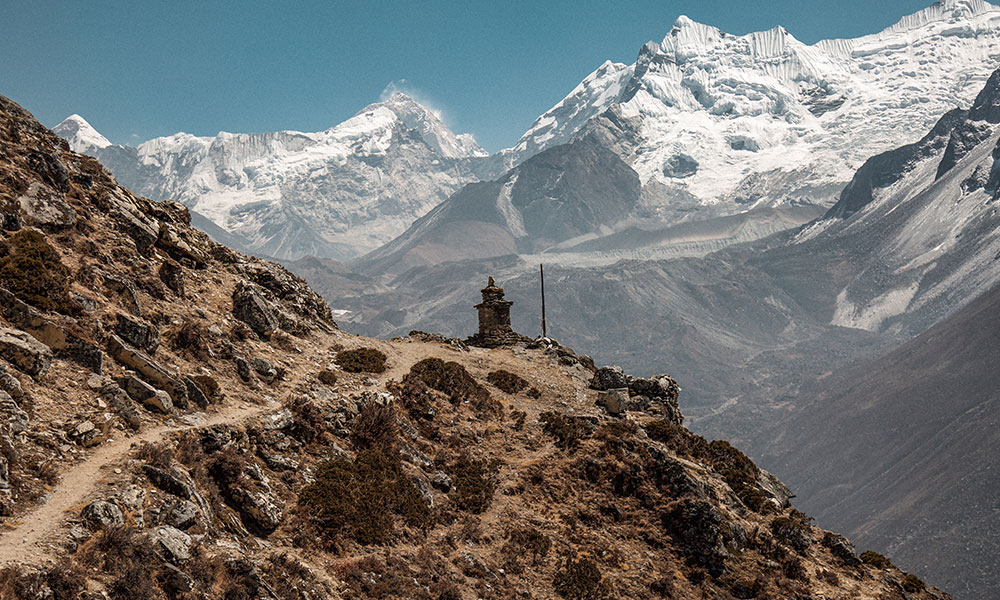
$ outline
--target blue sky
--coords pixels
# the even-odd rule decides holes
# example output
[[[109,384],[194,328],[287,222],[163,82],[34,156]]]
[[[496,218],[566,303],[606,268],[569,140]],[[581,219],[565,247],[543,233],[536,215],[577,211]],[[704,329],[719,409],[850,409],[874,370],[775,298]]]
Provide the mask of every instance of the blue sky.
[[[807,44],[827,37],[851,37],[873,33],[930,4],[930,0],[880,0],[660,1],[391,2],[271,1],[84,1],[4,0],[0,5],[0,93],[20,103],[50,127],[70,114],[79,113],[115,143],[133,143],[179,131],[211,136],[220,131],[322,130],[338,123],[379,98],[388,85],[397,87],[439,110],[455,132],[470,132],[492,152],[512,144],[536,117],[558,101],[605,59],[631,64],[644,41],[662,39],[680,13],[736,34],[782,25]]]

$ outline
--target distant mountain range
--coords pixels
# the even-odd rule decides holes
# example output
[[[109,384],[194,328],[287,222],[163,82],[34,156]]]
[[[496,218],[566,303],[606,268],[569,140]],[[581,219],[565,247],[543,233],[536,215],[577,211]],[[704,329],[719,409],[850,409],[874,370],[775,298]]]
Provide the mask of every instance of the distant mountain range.
[[[178,200],[230,235],[226,242],[252,253],[288,258],[312,255],[347,259],[383,244],[467,182],[477,180],[476,169],[489,155],[468,135],[454,135],[434,113],[401,93],[365,108],[350,119],[323,132],[308,133],[290,131],[256,134],[220,133],[214,137],[198,137],[183,133],[154,139],[134,147],[112,145],[76,114],[52,129],[68,140],[74,150],[99,158],[125,186],[151,198]]]
[[[922,135],[938,116],[956,106],[967,105],[986,80],[987,65],[1000,59],[1000,8],[979,0],[946,0],[908,17],[880,33],[855,39],[803,44],[782,28],[737,37],[681,16],[662,41],[644,44],[632,66],[606,62],[531,126],[513,147],[490,157],[468,135],[454,135],[432,112],[402,94],[364,108],[348,121],[319,133],[220,134],[210,139],[180,133],[132,147],[113,146],[76,115],[54,128],[78,151],[98,156],[126,186],[154,199],[178,199],[230,234],[242,249],[289,260],[308,255],[347,260],[384,245],[466,183],[494,180],[539,152],[595,134],[639,175],[641,200],[607,220],[595,235],[662,227],[785,205],[830,205],[864,159]],[[699,253],[801,224],[802,218],[758,224],[752,216],[739,236],[712,237],[693,247],[668,236],[657,244],[659,256]]]

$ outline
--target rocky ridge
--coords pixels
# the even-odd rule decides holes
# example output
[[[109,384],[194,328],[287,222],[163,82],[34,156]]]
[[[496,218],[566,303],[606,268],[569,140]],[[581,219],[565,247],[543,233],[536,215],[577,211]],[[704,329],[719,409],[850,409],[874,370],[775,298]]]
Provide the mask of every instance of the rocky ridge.
[[[307,598],[693,598],[840,595],[858,598],[948,598],[875,553],[856,553],[844,538],[818,529],[788,505],[790,491],[726,442],[709,442],[685,430],[672,377],[634,378],[615,368],[596,369],[590,360],[548,339],[499,349],[472,349],[424,334],[385,342],[340,333],[323,301],[282,267],[236,254],[191,227],[181,204],[152,202],[126,191],[93,159],[73,153],[18,105],[0,97],[0,200],[3,204],[0,286],[7,290],[0,343],[3,425],[0,437],[0,489],[5,513],[0,548],[0,599],[258,598],[300,600]]]

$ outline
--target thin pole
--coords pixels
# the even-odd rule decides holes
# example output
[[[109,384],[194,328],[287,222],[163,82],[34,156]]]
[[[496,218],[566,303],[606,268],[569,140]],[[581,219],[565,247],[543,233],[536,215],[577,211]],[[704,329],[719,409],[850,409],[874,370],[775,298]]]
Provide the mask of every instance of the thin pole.
[[[542,327],[542,331],[543,337],[547,337],[546,322],[545,305],[544,282],[544,272],[543,265],[540,264],[541,297],[542,317],[541,323]]]

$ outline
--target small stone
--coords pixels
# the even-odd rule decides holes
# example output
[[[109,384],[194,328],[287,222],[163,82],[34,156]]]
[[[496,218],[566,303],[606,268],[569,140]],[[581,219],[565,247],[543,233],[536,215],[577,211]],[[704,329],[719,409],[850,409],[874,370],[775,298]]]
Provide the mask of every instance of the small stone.
[[[449,475],[448,475],[442,471],[436,471],[431,478],[431,485],[435,488],[447,494],[452,489],[452,480]]]

